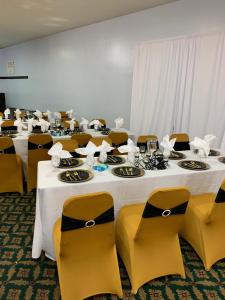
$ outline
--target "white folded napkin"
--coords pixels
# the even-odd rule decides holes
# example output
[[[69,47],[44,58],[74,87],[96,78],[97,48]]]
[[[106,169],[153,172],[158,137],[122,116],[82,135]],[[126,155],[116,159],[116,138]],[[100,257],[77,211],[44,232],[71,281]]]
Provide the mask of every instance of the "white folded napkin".
[[[88,120],[82,117],[80,122],[80,126],[84,129],[82,130],[87,130],[89,122]]]
[[[14,121],[14,126],[17,126],[17,129],[18,133],[21,133],[23,129],[27,129],[28,128],[24,125],[23,124],[21,118],[18,118],[18,119]]]
[[[73,131],[74,131],[74,126],[76,122],[75,119],[72,119],[65,122],[68,123],[70,126],[70,130]]]
[[[54,118],[57,119],[61,119],[61,113],[59,112],[55,112],[54,114]]]
[[[41,126],[41,131],[43,132],[47,132],[49,128],[50,124],[49,122],[43,119],[39,119],[39,120],[36,125]]]
[[[107,159],[107,152],[109,152],[113,150],[114,148],[110,146],[110,144],[103,140],[102,144],[98,147],[98,148],[100,152],[99,160],[104,163]]]
[[[37,110],[32,114],[34,115],[39,119],[43,118],[42,117],[42,112],[38,110]]]
[[[128,139],[127,144],[128,145],[125,145],[118,147],[118,151],[121,153],[126,153],[126,152],[128,153],[128,157],[127,158],[130,163],[134,163],[135,153],[137,153],[139,151],[139,147],[137,147],[131,139]]]
[[[14,111],[16,115],[16,119],[19,119],[21,115],[21,113],[20,108],[19,110],[18,108]]]
[[[103,125],[100,121],[95,119],[96,120],[94,120],[89,123],[89,126],[95,125],[93,126],[96,128],[103,126]]]
[[[160,144],[163,148],[163,154],[165,157],[169,157],[171,151],[174,151],[174,147],[176,140],[176,138],[171,139],[171,140],[169,139],[169,135],[165,135],[167,136],[163,137],[163,139],[161,143]]]
[[[0,116],[0,133],[1,131],[1,126],[4,121],[2,120],[2,116]]]
[[[74,150],[79,154],[88,156],[86,158],[86,164],[91,167],[92,167],[95,161],[94,157],[94,153],[98,151],[99,151],[99,146],[97,146],[93,143],[90,140],[85,148],[78,148]]]
[[[66,112],[68,116],[70,119],[74,119],[75,113],[74,115],[74,110],[72,109]]]
[[[209,148],[212,144],[212,143],[216,138],[217,137],[211,134],[206,135],[204,136],[204,140],[209,146]]]
[[[52,118],[52,112],[51,111],[47,109],[47,111],[42,114],[45,116],[47,116],[49,122]]]
[[[32,132],[33,128],[33,126],[36,126],[38,122],[37,120],[34,120],[34,118],[29,119],[27,120],[28,126],[28,132]]]
[[[71,158],[72,156],[68,151],[64,150],[63,149],[63,145],[59,142],[58,142],[55,144],[49,149],[48,154],[52,157],[51,162],[52,160],[52,165],[55,167],[59,166],[60,162],[60,159],[67,158]]]
[[[10,114],[10,111],[8,107],[4,112],[5,119],[8,119],[8,115]]]
[[[190,142],[190,144],[193,148],[198,150],[198,155],[199,153],[200,157],[207,157],[209,155],[210,149],[209,144],[204,140],[197,137],[196,136],[192,142]]]
[[[116,129],[118,129],[122,127],[124,123],[124,119],[120,117],[119,117],[114,120],[116,127]]]

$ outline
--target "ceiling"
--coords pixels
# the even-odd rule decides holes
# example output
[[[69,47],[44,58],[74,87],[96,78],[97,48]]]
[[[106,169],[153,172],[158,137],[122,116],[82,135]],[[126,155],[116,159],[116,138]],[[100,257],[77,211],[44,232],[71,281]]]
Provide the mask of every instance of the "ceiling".
[[[178,0],[12,0],[0,0],[0,48],[2,48],[29,40],[38,38],[73,28],[91,24],[116,17],[128,14],[149,8],[175,1]]]

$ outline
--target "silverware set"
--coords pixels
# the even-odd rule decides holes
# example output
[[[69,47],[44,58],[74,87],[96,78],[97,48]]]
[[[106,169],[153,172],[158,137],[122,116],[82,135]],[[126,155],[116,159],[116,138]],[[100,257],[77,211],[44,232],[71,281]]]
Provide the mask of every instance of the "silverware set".
[[[136,174],[133,173],[133,169],[128,167],[124,167],[126,168],[119,168],[120,173],[124,176],[133,176]]]
[[[66,172],[66,178],[70,180],[71,181],[82,181],[82,179],[77,171],[73,171],[69,172],[70,171]]]

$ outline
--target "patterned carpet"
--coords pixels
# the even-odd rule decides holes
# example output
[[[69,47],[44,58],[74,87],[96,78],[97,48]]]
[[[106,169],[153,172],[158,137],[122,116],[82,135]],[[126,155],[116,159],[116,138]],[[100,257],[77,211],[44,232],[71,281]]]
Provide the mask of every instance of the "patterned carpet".
[[[32,193],[21,196],[16,193],[10,193],[6,194],[0,194],[0,300],[20,300],[28,299],[47,300],[60,299],[60,292],[57,277],[57,273],[56,264],[43,256],[38,260],[31,260],[31,253],[33,226],[35,214],[35,197]],[[135,299],[152,299],[156,300],[167,299],[181,300],[196,299],[208,299],[212,300],[225,299],[225,259],[214,265],[210,272],[205,271],[201,262],[198,257],[189,245],[183,241],[181,241],[186,270],[186,279],[184,280],[177,276],[168,276],[152,281],[141,288],[136,296],[130,295],[130,284],[125,269],[120,261],[120,268],[124,294],[124,299],[130,300]],[[118,299],[115,296],[96,296],[91,299],[93,300]]]

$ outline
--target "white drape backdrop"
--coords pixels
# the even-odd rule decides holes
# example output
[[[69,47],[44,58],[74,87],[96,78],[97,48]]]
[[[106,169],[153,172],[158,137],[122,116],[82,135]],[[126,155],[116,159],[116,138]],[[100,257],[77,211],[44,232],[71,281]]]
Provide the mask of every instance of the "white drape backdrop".
[[[165,135],[174,132],[188,132],[191,138],[195,136],[203,137],[206,134],[212,133],[218,137],[215,146],[220,147],[225,130],[225,33],[218,33],[209,35],[185,37],[168,40],[163,40],[141,43],[136,49],[134,67],[130,125],[131,131],[138,135],[156,133],[160,139]]]

